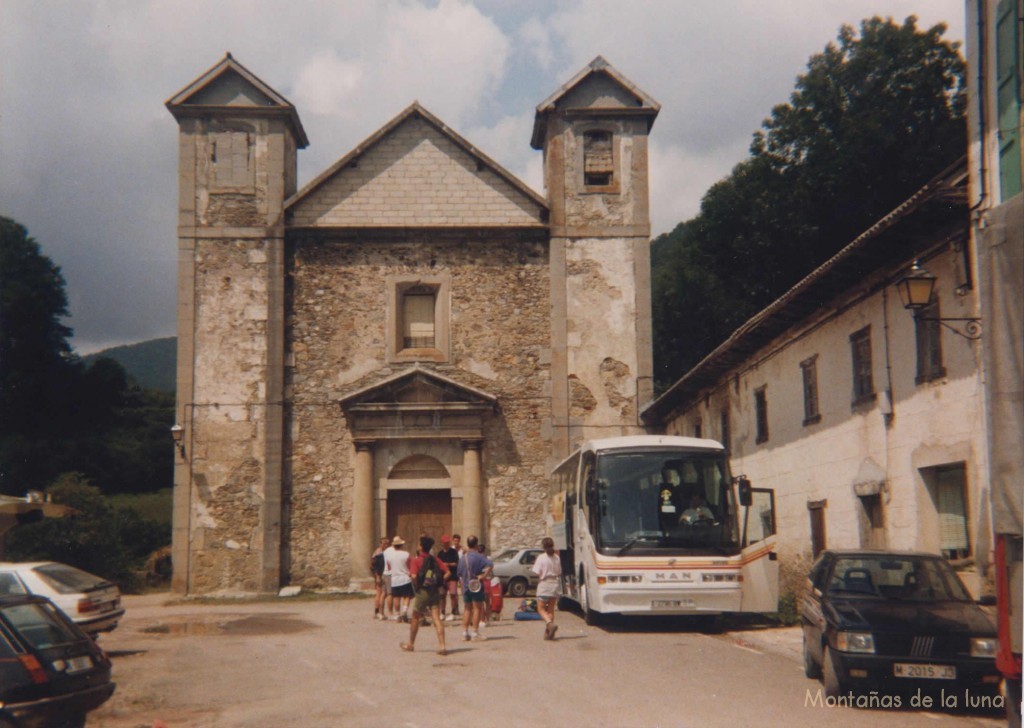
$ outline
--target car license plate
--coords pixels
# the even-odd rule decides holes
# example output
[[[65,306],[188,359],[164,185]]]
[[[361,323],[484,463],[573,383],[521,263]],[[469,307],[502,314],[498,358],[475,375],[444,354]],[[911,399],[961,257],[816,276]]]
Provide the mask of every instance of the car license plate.
[[[67,667],[66,672],[72,674],[90,669],[92,666],[92,659],[87,655],[70,658],[67,662]]]
[[[900,678],[912,678],[931,679],[956,680],[956,667],[952,665],[920,664],[904,663],[895,663],[893,667],[894,676]]]
[[[693,599],[680,599],[676,600],[652,600],[651,605],[652,609],[678,609],[682,608],[687,609],[693,609],[695,606]]]

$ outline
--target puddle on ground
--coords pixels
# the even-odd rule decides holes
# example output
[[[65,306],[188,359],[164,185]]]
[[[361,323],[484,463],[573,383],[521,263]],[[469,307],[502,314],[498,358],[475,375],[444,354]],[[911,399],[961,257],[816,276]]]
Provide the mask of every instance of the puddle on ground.
[[[218,635],[229,636],[260,636],[292,634],[317,628],[317,624],[283,613],[241,616],[211,620],[207,618],[196,619],[185,616],[152,624],[140,629],[142,633],[177,637]]]

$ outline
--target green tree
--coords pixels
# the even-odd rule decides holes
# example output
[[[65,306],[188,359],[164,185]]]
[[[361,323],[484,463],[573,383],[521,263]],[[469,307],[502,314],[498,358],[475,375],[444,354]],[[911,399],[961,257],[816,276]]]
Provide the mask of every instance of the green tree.
[[[706,192],[698,216],[655,240],[652,250],[656,379],[660,388],[667,386],[727,338],[735,329],[966,152],[964,63],[956,44],[943,40],[944,24],[921,30],[913,16],[901,23],[875,17],[862,22],[859,35],[851,26],[842,26],[836,41],[810,59],[805,73],[799,76],[789,103],[776,106],[753,138],[751,156]]]
[[[53,462],[57,442],[67,433],[69,422],[64,414],[74,398],[81,372],[81,364],[73,354],[67,340],[72,331],[61,322],[68,314],[63,278],[59,268],[41,253],[39,246],[22,225],[0,216],[0,413],[0,493],[19,493],[29,488],[39,488],[59,470],[52,470],[45,464]]]
[[[63,278],[59,270],[20,224],[0,216],[0,493],[19,495],[28,490],[40,490],[62,473],[77,470],[107,493],[154,491],[171,486],[173,475],[173,453],[167,432],[173,421],[173,395],[139,389],[130,382],[122,366],[112,359],[100,357],[87,367],[72,353],[68,340],[72,331],[61,322],[68,314]]]
[[[131,509],[113,507],[108,499],[80,473],[65,473],[45,491],[53,502],[69,506],[74,510],[71,515],[57,518],[46,518],[35,523],[18,526],[8,533],[6,545],[8,555],[15,560],[53,560],[72,565],[112,580],[129,590],[138,586],[137,574],[150,553],[170,542],[170,527],[165,523],[158,523],[144,519]]]

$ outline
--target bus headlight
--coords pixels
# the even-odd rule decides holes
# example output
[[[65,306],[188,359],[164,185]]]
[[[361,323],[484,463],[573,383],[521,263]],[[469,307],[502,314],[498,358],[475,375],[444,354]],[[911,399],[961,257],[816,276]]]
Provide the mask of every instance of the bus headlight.
[[[836,635],[836,641],[837,649],[844,652],[875,654],[875,649],[872,633],[850,632],[838,632]]]
[[[739,574],[735,573],[705,573],[701,575],[703,583],[720,582],[729,582],[734,583],[742,580]]]
[[[640,574],[624,574],[618,575],[599,576],[597,580],[599,584],[612,583],[639,583],[643,582],[643,576]]]

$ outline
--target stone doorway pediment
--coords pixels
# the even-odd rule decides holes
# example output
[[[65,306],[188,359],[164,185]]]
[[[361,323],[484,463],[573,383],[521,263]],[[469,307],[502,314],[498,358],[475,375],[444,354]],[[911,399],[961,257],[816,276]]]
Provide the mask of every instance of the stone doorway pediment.
[[[342,397],[340,403],[348,419],[355,441],[375,441],[384,439],[453,438],[476,440],[482,439],[484,418],[496,409],[497,399],[494,395],[456,382],[433,371],[417,366]]]

